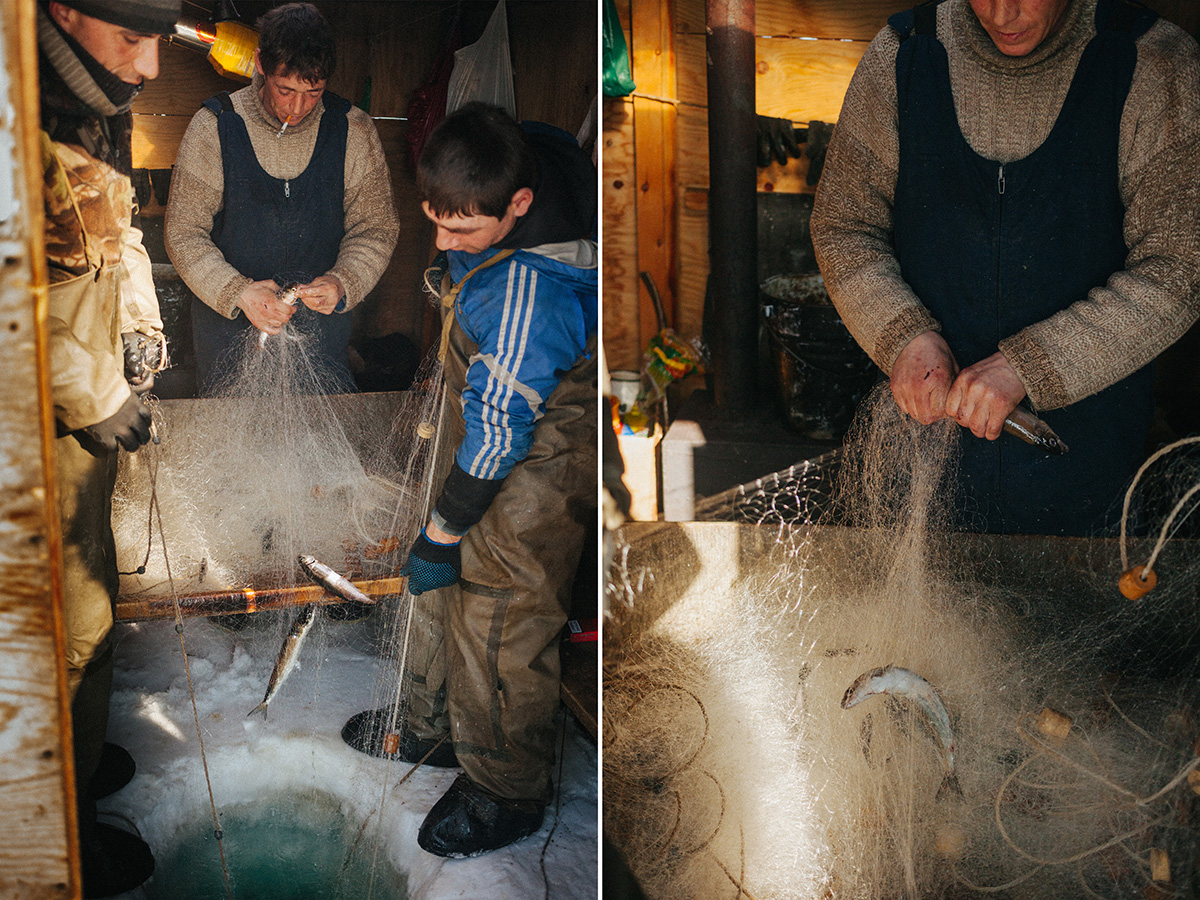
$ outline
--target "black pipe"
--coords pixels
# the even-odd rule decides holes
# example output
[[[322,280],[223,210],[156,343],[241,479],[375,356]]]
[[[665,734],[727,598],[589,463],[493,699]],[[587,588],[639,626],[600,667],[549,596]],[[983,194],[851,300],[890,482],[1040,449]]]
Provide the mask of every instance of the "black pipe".
[[[756,193],[757,187],[756,154],[754,0],[706,0],[709,162],[710,188],[709,194],[710,300],[708,308],[715,320],[707,331],[712,337],[714,399],[718,408],[727,413],[747,412],[757,404],[758,336],[757,231]]]

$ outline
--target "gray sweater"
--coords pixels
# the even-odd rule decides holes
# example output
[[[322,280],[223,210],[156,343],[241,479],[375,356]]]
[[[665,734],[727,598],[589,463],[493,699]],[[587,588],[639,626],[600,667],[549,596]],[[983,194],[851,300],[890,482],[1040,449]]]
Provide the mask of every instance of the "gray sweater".
[[[1194,40],[1173,24],[1161,20],[1137,41],[1138,61],[1120,126],[1120,192],[1125,207],[1124,236],[1129,251],[1125,268],[1059,313],[1003,339],[998,347],[1017,372],[1035,408],[1057,409],[1104,389],[1148,363],[1184,333],[1200,314],[1200,50]],[[917,334],[940,326],[901,277],[892,246],[893,201],[899,163],[895,61],[900,40],[886,25],[870,44],[851,81],[829,150],[810,224],[816,252],[831,297],[853,335],[880,368],[889,374],[898,354]],[[948,53],[951,84],[960,126],[973,150],[1000,163],[1024,158],[1044,142],[1055,122],[1085,46],[1094,34],[1095,0],[1071,0],[1061,29],[1025,58],[1001,55],[976,19],[967,0],[946,0],[937,11],[937,32]]]
[[[165,247],[176,269],[192,291],[211,308],[232,319],[239,314],[235,303],[251,280],[232,267],[210,239],[214,216],[223,208],[224,179],[216,115],[203,108],[194,115],[180,146],[172,179],[164,230]],[[373,122],[364,111],[352,107],[347,115],[349,125],[345,166],[344,235],[335,266],[327,273],[338,277],[346,292],[346,309],[358,304],[375,285],[387,267],[398,238],[399,227],[384,150]],[[321,102],[302,120],[277,137],[282,123],[264,109],[259,96],[263,78],[257,74],[251,84],[231,95],[235,111],[244,119],[258,161],[272,177],[287,179],[301,175],[311,159],[325,105]]]

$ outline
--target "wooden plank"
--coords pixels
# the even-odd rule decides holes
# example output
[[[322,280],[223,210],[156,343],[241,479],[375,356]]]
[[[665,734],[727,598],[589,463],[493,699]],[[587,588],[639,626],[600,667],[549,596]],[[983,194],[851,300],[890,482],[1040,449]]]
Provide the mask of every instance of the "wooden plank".
[[[597,3],[572,0],[542,0],[538,2],[513,2],[508,3],[511,53],[519,118],[544,122],[564,129],[573,135],[578,132],[598,94],[597,66],[598,28]]]
[[[327,593],[321,586],[303,585],[258,590],[242,589],[196,594],[179,598],[180,616],[186,618],[219,615],[244,614],[312,605],[342,605],[343,599]],[[175,618],[175,602],[171,595],[153,595],[149,596],[119,596],[115,606],[115,619],[120,622],[129,622],[171,618]],[[353,581],[355,585],[372,599],[401,594],[405,591],[406,578],[387,578],[383,579]]]
[[[756,0],[756,32],[760,35],[781,35],[800,36],[869,42],[883,26],[890,15],[916,5],[916,0]]]
[[[866,48],[866,44],[831,41],[813,41],[794,39],[761,39],[756,40],[756,111],[762,115],[789,118],[798,123],[805,123],[811,120],[833,122],[837,120],[849,82]]]
[[[620,369],[640,370],[642,349],[640,326],[637,250],[637,197],[633,147],[633,101],[620,98],[605,98],[603,103],[602,150],[603,179],[602,184],[602,217],[603,339],[606,363],[610,371]]]
[[[37,64],[33,2],[0,3],[0,62],[5,70],[4,91],[7,178],[0,180],[0,319],[0,350],[6,389],[0,392],[0,415],[5,423],[0,449],[0,818],[5,824],[0,853],[0,896],[43,899],[80,897],[81,891],[61,602],[61,536],[57,528],[57,494],[53,471],[53,424],[47,372],[46,292],[47,276],[43,238]]]
[[[675,105],[634,97],[636,179],[638,194],[638,271],[648,273],[660,296],[667,326],[674,326],[675,284],[674,189],[677,144],[675,130]],[[675,92],[675,63],[669,5],[634,3],[632,7],[632,73],[640,93],[670,98]],[[639,307],[643,345],[661,329],[649,291],[644,289]]]

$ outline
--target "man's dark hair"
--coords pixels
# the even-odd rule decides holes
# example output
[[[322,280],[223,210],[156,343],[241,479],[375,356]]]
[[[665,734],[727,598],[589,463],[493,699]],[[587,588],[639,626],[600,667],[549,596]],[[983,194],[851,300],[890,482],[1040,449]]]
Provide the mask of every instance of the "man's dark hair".
[[[421,197],[438,217],[481,215],[502,219],[515,193],[522,188],[537,189],[538,169],[535,155],[518,123],[501,108],[473,101],[448,115],[431,134],[422,151],[417,168],[417,186]]]
[[[330,79],[336,64],[336,49],[330,24],[316,7],[309,3],[288,3],[268,11],[258,20],[260,63],[265,74],[294,76],[305,82],[314,83]]]

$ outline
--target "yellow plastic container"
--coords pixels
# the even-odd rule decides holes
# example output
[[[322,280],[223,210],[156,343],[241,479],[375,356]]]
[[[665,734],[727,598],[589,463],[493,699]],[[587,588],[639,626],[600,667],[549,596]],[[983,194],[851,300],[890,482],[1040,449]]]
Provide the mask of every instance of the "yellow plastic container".
[[[249,82],[252,78],[254,70],[254,52],[258,46],[259,36],[257,30],[235,21],[222,21],[210,27],[216,35],[208,55],[211,64],[218,73],[224,76]]]

